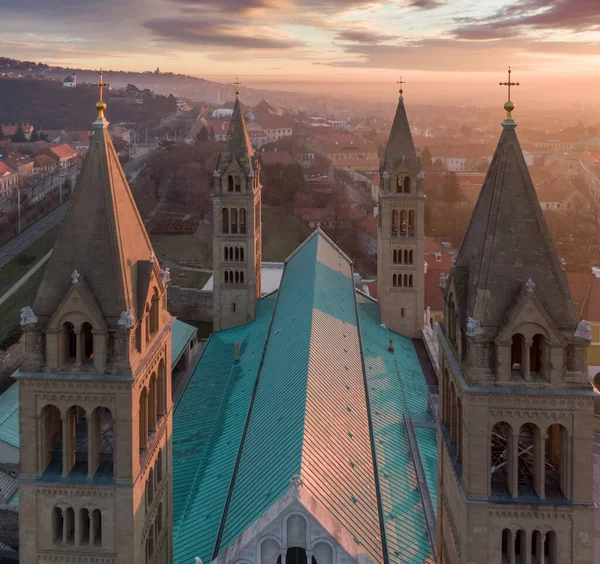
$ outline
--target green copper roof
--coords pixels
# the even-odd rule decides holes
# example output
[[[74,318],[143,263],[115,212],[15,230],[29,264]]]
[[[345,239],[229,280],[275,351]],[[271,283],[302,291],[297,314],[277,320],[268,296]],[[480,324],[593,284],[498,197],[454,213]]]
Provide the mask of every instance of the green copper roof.
[[[412,341],[392,333],[395,352],[388,352],[389,332],[380,326],[378,304],[354,290],[350,260],[323,234],[318,230],[288,259],[278,294],[260,301],[256,320],[248,325],[213,334],[174,414],[174,564],[186,564],[198,556],[207,563],[230,546],[291,488],[291,479],[297,475],[312,503],[327,511],[356,544],[354,555],[362,553],[375,562],[426,563],[432,553],[411,453],[402,421],[405,414],[413,417],[428,484],[435,471],[435,434],[427,407],[428,391]],[[243,342],[241,360],[235,364],[232,359],[235,339]],[[434,482],[429,488],[435,496]]]
[[[175,320],[172,326],[172,366],[174,366],[179,360],[190,340],[195,334],[197,332],[197,328],[179,320]]]
[[[361,296],[358,307],[374,437],[389,559],[390,563],[405,564],[422,564],[430,558],[432,553],[414,467],[403,422],[404,413],[411,414],[415,422],[431,421],[431,416],[426,412],[428,391],[412,341],[381,327],[378,304]],[[435,447],[435,429],[426,429],[434,434],[423,438],[424,445],[430,453],[430,446]],[[388,351],[390,337],[393,341],[394,353]],[[426,470],[432,466],[423,461]]]
[[[258,302],[256,320],[251,324],[218,333],[212,335],[194,372],[175,410],[173,432],[174,562],[192,563],[195,556],[200,556],[204,562],[210,562],[219,530],[247,416],[275,300],[274,294]],[[240,361],[235,360],[235,340],[240,340]]]
[[[0,396],[0,440],[15,447],[19,448],[19,397],[18,392],[19,388],[18,383],[15,383]]]

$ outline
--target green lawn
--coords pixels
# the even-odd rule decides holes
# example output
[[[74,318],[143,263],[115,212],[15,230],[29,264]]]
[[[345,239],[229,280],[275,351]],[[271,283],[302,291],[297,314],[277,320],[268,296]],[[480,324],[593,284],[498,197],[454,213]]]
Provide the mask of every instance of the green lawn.
[[[20,308],[32,305],[46,267],[42,267],[14,294],[0,307],[0,349],[6,349],[20,338],[22,331],[20,325]]]
[[[184,288],[196,288],[201,289],[210,277],[209,273],[190,271],[188,270],[170,269],[171,280],[171,284],[177,286]]]
[[[0,269],[0,297],[6,292],[17,282],[45,255],[52,249],[58,233],[58,227],[54,227],[47,233],[15,257]]]
[[[199,229],[193,234],[172,235],[156,234],[150,235],[152,245],[156,255],[160,261],[166,259],[185,265],[196,266],[207,268],[212,268],[212,225],[201,223]]]

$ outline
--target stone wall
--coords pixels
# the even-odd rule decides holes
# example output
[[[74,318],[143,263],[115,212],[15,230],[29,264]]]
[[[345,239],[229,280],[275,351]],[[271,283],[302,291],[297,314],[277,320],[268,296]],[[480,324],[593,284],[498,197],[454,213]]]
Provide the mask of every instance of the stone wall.
[[[167,289],[168,303],[167,305],[169,313],[185,321],[212,321],[213,294],[212,290],[208,291],[204,290],[189,288],[183,288],[172,285]]]

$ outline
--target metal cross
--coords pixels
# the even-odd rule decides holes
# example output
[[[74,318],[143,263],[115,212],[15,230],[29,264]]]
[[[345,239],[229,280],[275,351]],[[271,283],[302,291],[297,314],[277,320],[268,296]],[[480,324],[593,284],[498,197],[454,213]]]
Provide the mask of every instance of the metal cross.
[[[511,101],[511,86],[519,86],[519,82],[511,82],[511,69],[509,66],[508,73],[508,81],[506,82],[500,82],[499,85],[508,87],[508,101]]]
[[[403,81],[402,77],[400,77],[400,80],[396,83],[400,85],[400,89],[399,92],[402,96],[403,93],[403,90],[402,85],[406,83],[406,81]]]
[[[239,99],[240,90],[239,87],[240,87],[242,83],[239,81],[239,77],[236,77],[236,81],[232,84],[234,84],[236,88],[236,95]]]
[[[109,83],[104,83],[103,80],[103,73],[102,69],[100,69],[99,74],[99,82],[91,85],[99,88],[99,96],[100,94],[99,100],[102,101],[103,99],[102,95],[102,91],[103,87],[109,87],[112,85]]]

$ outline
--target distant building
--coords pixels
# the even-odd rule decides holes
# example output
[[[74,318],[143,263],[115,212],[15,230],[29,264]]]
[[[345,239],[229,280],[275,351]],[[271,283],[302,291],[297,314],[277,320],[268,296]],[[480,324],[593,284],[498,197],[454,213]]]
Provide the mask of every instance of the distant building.
[[[63,87],[66,88],[75,88],[77,85],[76,77],[76,73],[72,73],[74,74],[68,76],[64,78],[63,83]]]
[[[17,184],[18,184],[19,178],[17,171],[7,163],[0,161],[0,198],[4,199],[9,195]]]
[[[19,124],[8,124],[2,126],[5,136],[10,137],[14,136],[18,132]],[[24,135],[28,141],[30,139],[34,129],[32,125],[28,123],[21,124]]]

